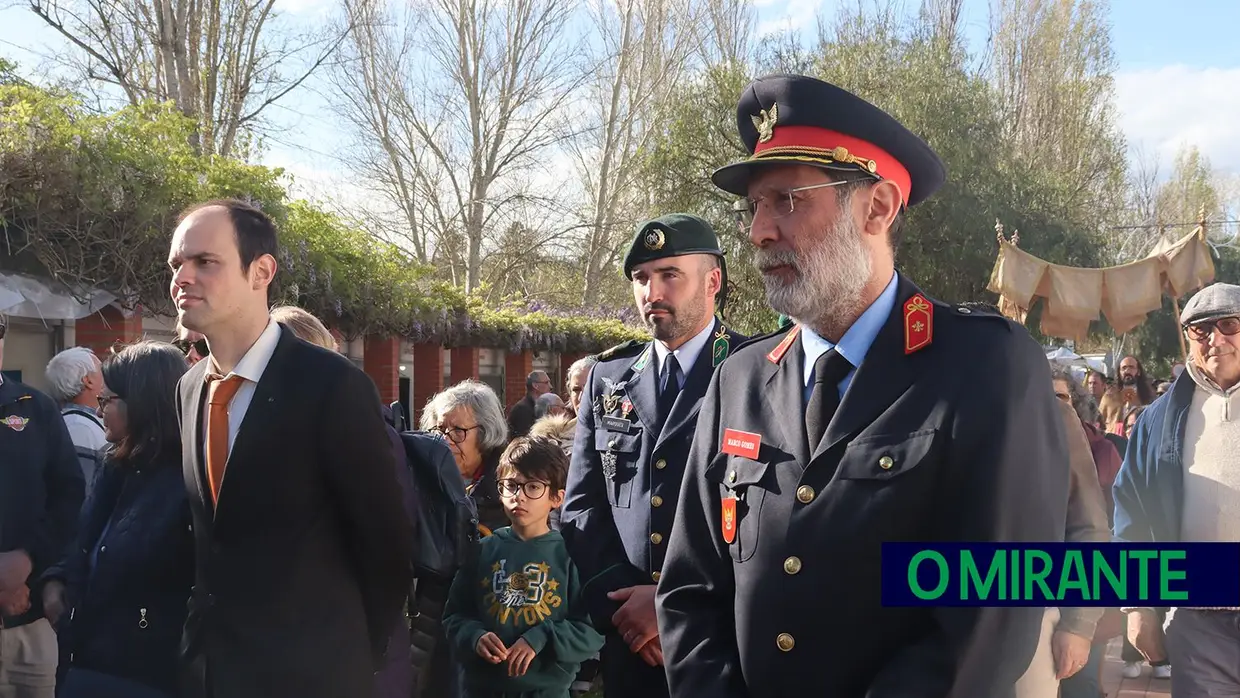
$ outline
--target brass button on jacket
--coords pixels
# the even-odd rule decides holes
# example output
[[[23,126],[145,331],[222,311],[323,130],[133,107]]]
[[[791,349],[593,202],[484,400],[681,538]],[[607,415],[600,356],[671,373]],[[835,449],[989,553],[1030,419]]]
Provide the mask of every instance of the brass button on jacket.
[[[661,496],[657,495],[653,495],[650,500],[651,506],[656,508],[662,506],[663,500]]]
[[[796,490],[796,496],[799,502],[806,504],[812,502],[816,495],[815,491],[811,486],[803,485]]]
[[[887,470],[891,469],[894,464],[894,460],[889,456],[882,456],[879,460],[879,465],[882,469]]]
[[[781,651],[786,652],[791,651],[795,645],[795,640],[792,635],[786,633],[782,633],[777,636],[776,644]]]
[[[661,470],[667,467],[667,463],[665,459],[658,459],[654,464],[656,469]]]
[[[783,567],[785,572],[790,575],[796,575],[802,570],[802,562],[797,556],[790,556],[784,562]]]
[[[659,533],[655,532],[650,535],[650,539],[651,543],[657,545],[661,543],[664,537]]]

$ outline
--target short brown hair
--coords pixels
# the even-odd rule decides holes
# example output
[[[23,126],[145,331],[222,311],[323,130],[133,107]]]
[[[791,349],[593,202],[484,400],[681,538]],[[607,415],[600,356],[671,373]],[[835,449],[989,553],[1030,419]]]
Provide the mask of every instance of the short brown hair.
[[[497,478],[504,479],[518,474],[530,479],[534,479],[547,482],[552,490],[557,492],[565,490],[569,461],[559,442],[546,437],[536,436],[528,436],[515,438],[502,453],[497,470]]]
[[[192,214],[200,210],[211,207],[220,207],[225,209],[234,228],[241,264],[242,271],[248,271],[253,261],[264,255],[271,255],[274,259],[279,256],[278,234],[275,223],[270,216],[253,204],[235,199],[215,199],[190,206],[179,215],[177,220],[179,224]]]

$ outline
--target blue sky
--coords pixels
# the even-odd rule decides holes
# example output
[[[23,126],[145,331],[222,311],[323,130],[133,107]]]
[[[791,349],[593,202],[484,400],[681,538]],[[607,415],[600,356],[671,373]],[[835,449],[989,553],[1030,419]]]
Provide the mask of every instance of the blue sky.
[[[1131,147],[1157,158],[1164,174],[1181,144],[1197,144],[1218,169],[1240,174],[1240,44],[1234,37],[1240,22],[1240,2],[1229,0],[1112,0],[1110,13],[1114,46],[1118,61],[1117,94],[1120,122]],[[335,133],[323,102],[324,81],[316,81],[309,90],[297,93],[272,115],[278,123],[279,140],[269,142],[265,163],[286,167],[298,177],[304,192],[312,195],[341,185],[340,169],[332,155]],[[20,5],[0,9],[0,55],[16,59],[30,68],[39,63],[37,56],[66,49],[58,35]],[[789,26],[802,27],[812,34],[814,12],[833,13],[837,4],[856,0],[757,0],[761,31]],[[975,42],[985,39],[988,0],[966,0],[966,35]],[[279,6],[298,18],[313,21],[331,7],[332,0],[280,0]],[[908,7],[916,8],[917,0],[905,0]]]

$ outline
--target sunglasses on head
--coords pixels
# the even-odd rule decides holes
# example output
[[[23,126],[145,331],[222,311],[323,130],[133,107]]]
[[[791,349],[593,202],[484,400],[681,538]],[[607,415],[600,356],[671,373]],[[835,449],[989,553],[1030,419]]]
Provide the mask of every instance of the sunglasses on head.
[[[1233,336],[1240,332],[1240,317],[1223,317],[1215,320],[1191,324],[1184,328],[1187,335],[1194,340],[1203,341],[1208,339],[1212,333],[1216,331],[1225,336]]]
[[[209,348],[206,338],[191,342],[184,339],[176,339],[173,343],[182,353],[188,355],[191,349],[195,350],[199,356],[205,357],[209,355]]]

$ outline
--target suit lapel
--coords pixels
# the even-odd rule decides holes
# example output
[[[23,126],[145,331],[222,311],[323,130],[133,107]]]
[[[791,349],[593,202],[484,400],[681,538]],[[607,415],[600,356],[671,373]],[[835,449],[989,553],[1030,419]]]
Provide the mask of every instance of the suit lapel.
[[[677,434],[696,418],[709,383],[714,371],[712,353],[714,336],[719,330],[720,322],[716,319],[712,327],[712,333],[706,344],[699,353],[694,364],[686,375],[684,384],[676,400],[655,444],[656,451],[668,439]]]
[[[913,383],[915,376],[913,368],[914,358],[905,354],[903,307],[905,302],[919,291],[913,284],[900,277],[895,306],[854,375],[841,403],[813,457],[814,460],[844,440],[850,438],[873,421],[893,404]]]
[[[637,419],[652,434],[657,436],[659,424],[657,396],[658,392],[656,359],[654,353],[653,343],[650,343],[634,362],[627,374],[627,384],[623,392],[629,397],[633,404]]]
[[[799,335],[776,364],[768,360],[763,366],[766,376],[763,389],[760,396],[765,406],[764,413],[768,415],[782,434],[786,451],[794,456],[798,463],[806,463],[809,457],[804,412],[804,353]]]
[[[206,361],[200,361],[184,375],[182,387],[183,476],[188,489],[196,493],[196,497],[192,498],[193,505],[204,514],[213,510],[205,484],[204,464],[202,458],[203,449],[200,439],[204,404]]]

